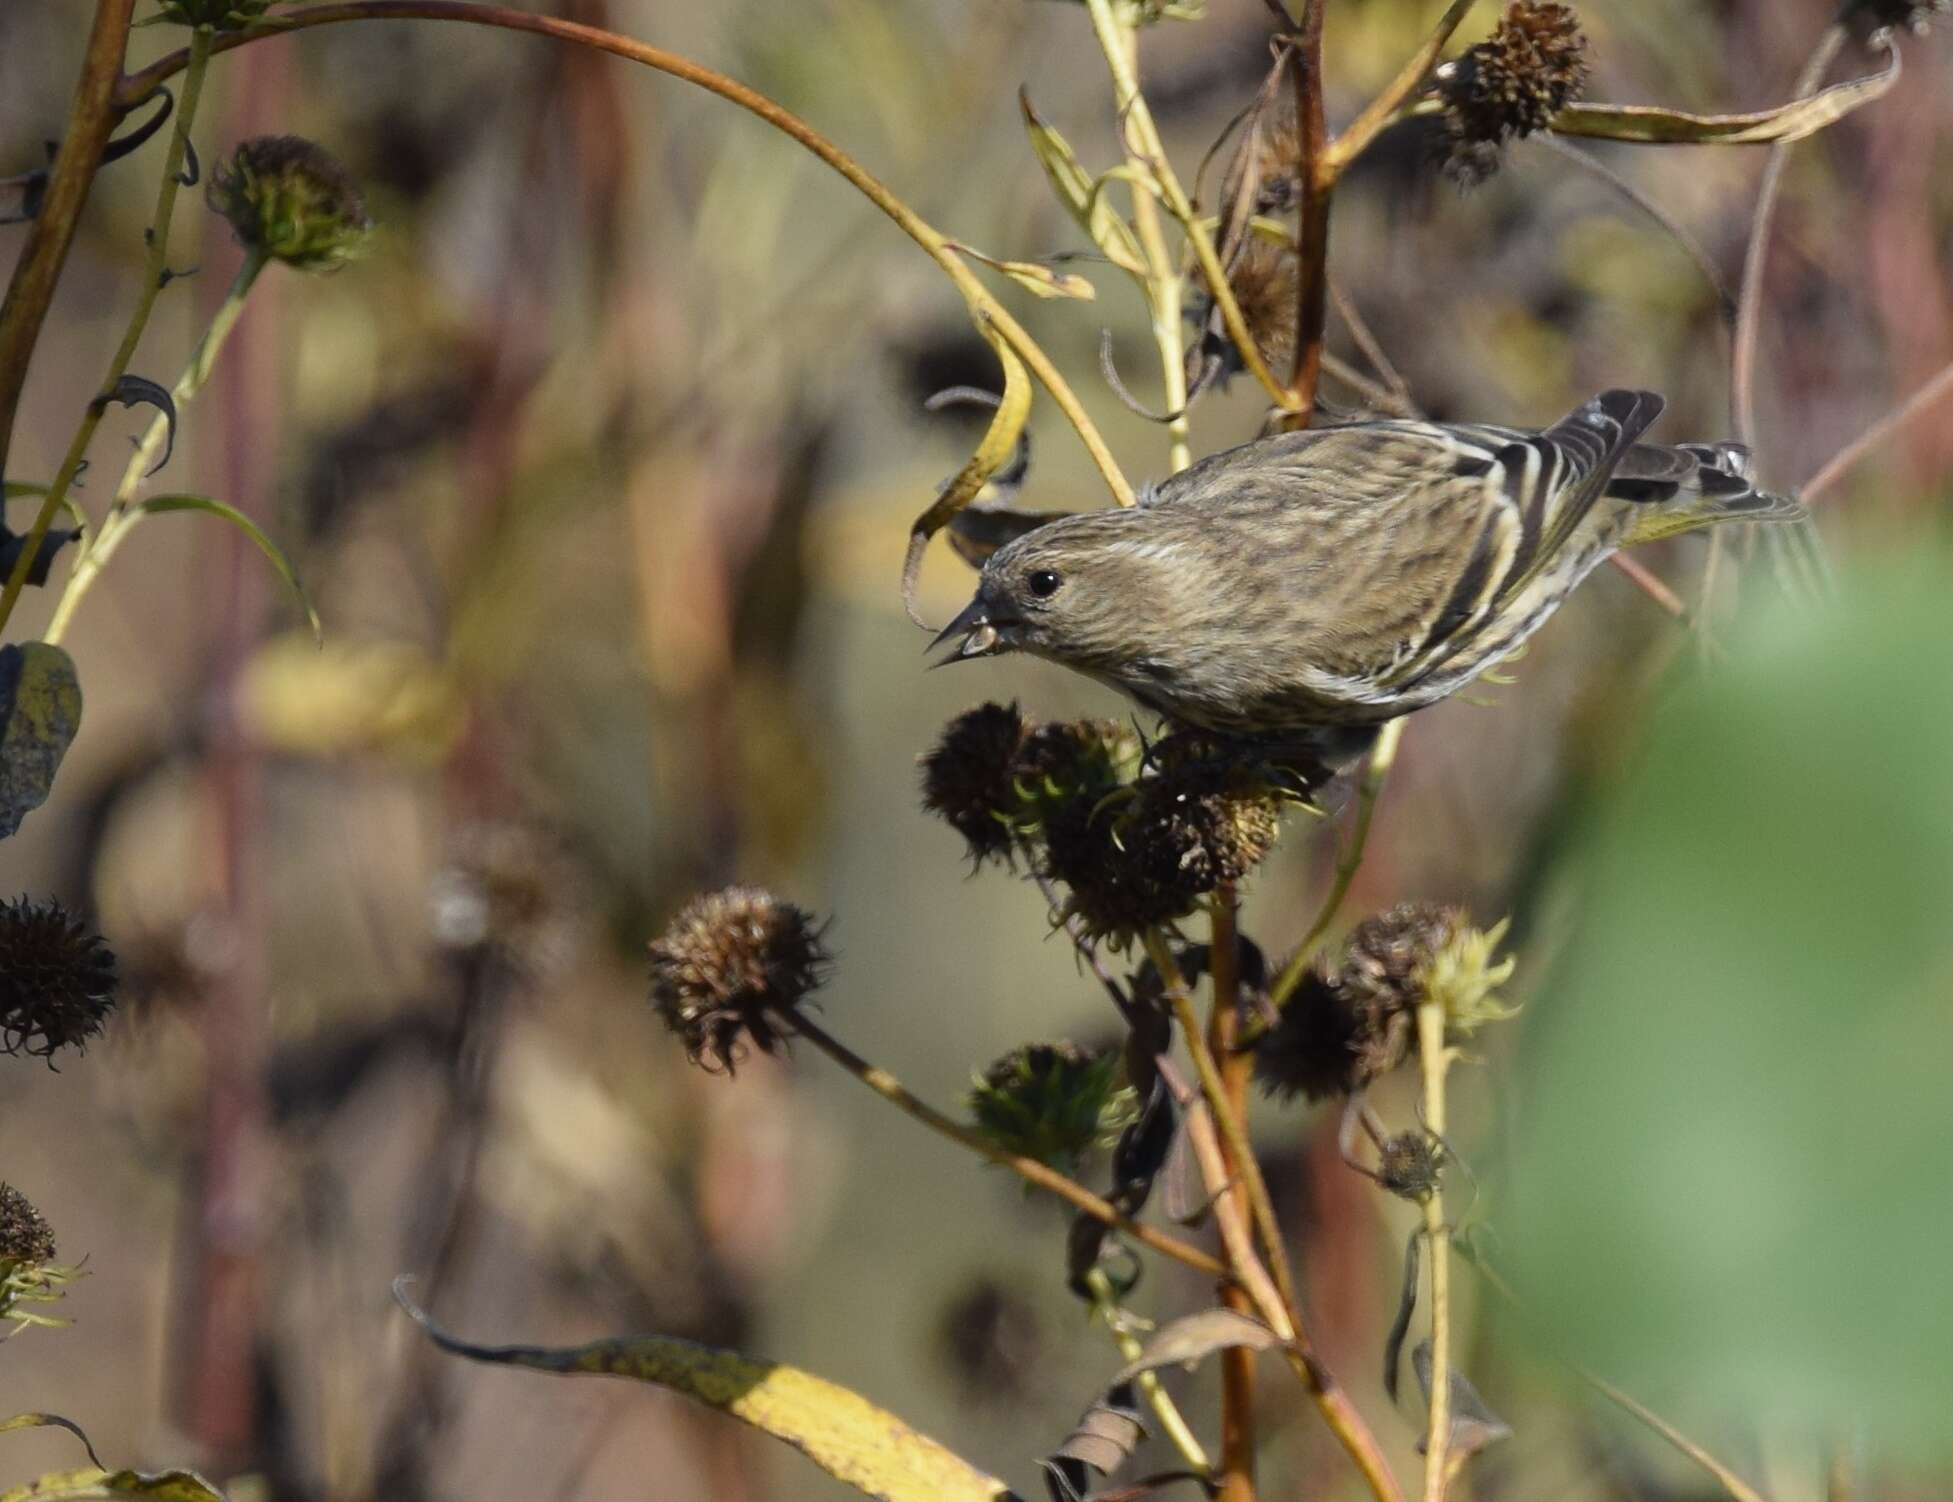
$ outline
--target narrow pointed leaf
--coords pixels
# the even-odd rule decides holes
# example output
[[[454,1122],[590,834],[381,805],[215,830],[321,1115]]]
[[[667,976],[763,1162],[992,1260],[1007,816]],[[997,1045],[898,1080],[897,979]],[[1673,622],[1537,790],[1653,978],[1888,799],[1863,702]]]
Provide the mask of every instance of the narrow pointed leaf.
[[[98,1467],[52,1473],[0,1495],[0,1502],[112,1502],[116,1499],[137,1497],[154,1499],[158,1502],[225,1502],[221,1495],[199,1476],[185,1470],[148,1474],[127,1470],[109,1472]]]
[[[1170,1365],[1191,1366],[1219,1350],[1243,1347],[1260,1352],[1283,1344],[1280,1336],[1259,1320],[1233,1310],[1217,1307],[1167,1322],[1145,1344],[1139,1357],[1119,1372],[1114,1381],[1115,1386],[1129,1382],[1142,1373]]]
[[[1006,1486],[853,1391],[799,1369],[669,1337],[652,1336],[601,1340],[577,1347],[479,1346],[446,1333],[405,1297],[402,1280],[395,1283],[395,1298],[441,1350],[479,1362],[525,1367],[550,1373],[624,1376],[680,1392],[788,1443],[825,1471],[869,1497],[891,1502],[1016,1502]]]
[[[49,1413],[28,1412],[15,1415],[0,1421],[0,1434],[31,1428],[51,1427],[65,1429],[79,1439],[90,1460],[99,1468],[101,1463],[87,1435],[76,1423],[61,1416]]]
[[[1493,1444],[1512,1437],[1513,1429],[1491,1409],[1466,1377],[1454,1369],[1450,1373],[1448,1455],[1457,1458],[1468,1458]],[[1421,1341],[1412,1353],[1412,1363],[1418,1382],[1428,1405],[1432,1384],[1432,1355],[1430,1341]],[[1418,1449],[1422,1453],[1427,1449],[1427,1438],[1419,1438]]]
[[[1082,166],[1064,137],[1037,114],[1024,90],[1020,89],[1020,103],[1031,145],[1055,193],[1098,248],[1117,266],[1137,276],[1144,276],[1145,264],[1134,232],[1098,190],[1099,182]]]
[[[210,497],[187,494],[170,494],[153,497],[141,503],[138,509],[145,514],[158,514],[176,511],[198,511],[215,516],[230,523],[243,531],[265,556],[290,590],[306,616],[315,640],[323,640],[322,624],[294,567],[284,553],[256,523],[237,508]]]
[[[59,767],[76,733],[82,713],[82,698],[74,663],[63,649],[39,642],[0,647],[0,839],[13,834],[27,814],[46,800]]]
[[[1097,290],[1090,281],[1078,274],[1058,272],[1045,264],[995,258],[962,243],[950,242],[950,248],[998,271],[1040,298],[1070,298],[1080,300],[1094,300]]]

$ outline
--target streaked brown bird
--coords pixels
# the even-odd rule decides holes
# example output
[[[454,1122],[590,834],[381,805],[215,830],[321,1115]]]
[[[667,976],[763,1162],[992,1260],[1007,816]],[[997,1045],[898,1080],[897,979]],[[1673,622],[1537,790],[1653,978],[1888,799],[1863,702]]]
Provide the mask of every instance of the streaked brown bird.
[[[1749,452],[1737,444],[1654,445],[1637,441],[1665,406],[1654,392],[1610,389],[1543,431],[1399,420],[1353,422],[1264,438],[1211,456],[1143,494],[1139,506],[1063,516],[1020,535],[988,557],[974,598],[931,646],[962,638],[950,661],[1024,650],[1103,681],[1177,724],[1224,735],[1359,746],[1375,726],[1445,698],[1518,649],[1593,568],[1618,549],[1726,521],[1785,521],[1804,515],[1801,506],[1752,485]]]

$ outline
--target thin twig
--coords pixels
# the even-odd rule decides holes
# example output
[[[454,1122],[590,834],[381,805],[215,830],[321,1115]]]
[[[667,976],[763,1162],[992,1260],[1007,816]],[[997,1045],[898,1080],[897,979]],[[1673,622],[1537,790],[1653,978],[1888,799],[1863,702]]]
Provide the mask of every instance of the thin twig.
[[[1451,1428],[1449,1234],[1440,1184],[1421,1200],[1425,1236],[1430,1249],[1431,1317],[1431,1376],[1425,1462],[1424,1502],[1443,1502],[1448,1475],[1446,1457]],[[1446,1077],[1453,1053],[1445,1040],[1445,1015],[1442,1003],[1427,999],[1416,1009],[1424,1128],[1441,1140],[1446,1129]]]
[[[0,308],[0,478],[5,476],[11,434],[30,361],[104,150],[121,115],[114,98],[123,67],[135,0],[98,0],[73,101],[40,208],[31,223]]]
[[[199,27],[187,54],[181,98],[167,147],[150,227],[144,265],[142,290],[102,384],[84,412],[0,596],[0,631],[5,628],[54,518],[83,463],[91,440],[133,359],[165,281],[170,233],[178,189],[183,185],[181,171],[213,42],[213,33]]]
[[[1690,623],[1691,617],[1686,603],[1667,585],[1636,559],[1624,552],[1610,555],[1610,562],[1652,600],[1676,619],[1686,625]]]
[[[1422,85],[1449,40],[1472,7],[1474,0],[1453,0],[1434,30],[1389,84],[1328,147],[1325,163],[1333,181],[1394,119],[1398,113]]]
[[[803,1037],[878,1094],[927,1127],[992,1162],[1011,1169],[1032,1184],[1046,1190],[1147,1247],[1208,1276],[1225,1279],[1232,1277],[1226,1264],[1189,1243],[1132,1219],[1090,1190],[1038,1160],[1004,1150],[979,1133],[953,1120],[913,1095],[892,1074],[865,1060],[827,1033],[803,1013],[796,1013],[793,1022],[796,1036]]]
[[[1161,1423],[1161,1429],[1193,1470],[1205,1478],[1212,1476],[1212,1462],[1172,1398],[1163,1387],[1155,1370],[1142,1371],[1134,1381]],[[1092,1297],[1094,1313],[1104,1324],[1127,1363],[1140,1361],[1145,1347],[1126,1325],[1110,1279],[1102,1267],[1093,1267],[1085,1274],[1085,1283]]]
[[[1807,505],[1812,505],[1847,473],[1886,440],[1932,409],[1953,392],[1953,364],[1949,364],[1921,386],[1899,406],[1880,419],[1821,466],[1798,490],[1799,498]]]
[[[1328,291],[1338,315],[1342,319],[1359,351],[1368,360],[1395,400],[1397,410],[1408,416],[1420,416],[1408,383],[1391,360],[1355,304],[1334,280],[1328,280]],[[1339,374],[1338,379],[1348,379]]]
[[[1240,986],[1238,938],[1238,895],[1232,883],[1224,883],[1213,893],[1209,971],[1212,991],[1208,1047],[1218,1065],[1223,1091],[1234,1121],[1245,1121],[1253,1057],[1238,1047]],[[1255,1352],[1238,1346],[1221,1352],[1222,1402],[1222,1502],[1254,1498],[1255,1472]],[[1250,1305],[1244,1289],[1223,1289],[1223,1303],[1243,1313]],[[1231,1179],[1240,1179],[1245,1171],[1224,1149],[1223,1159]],[[1267,1253],[1271,1264],[1279,1266],[1275,1250]],[[1284,1298],[1292,1306],[1292,1294]]]
[[[312,5],[277,16],[276,24],[217,36],[215,52],[313,27],[360,20],[424,20],[466,23],[540,35],[593,48],[674,76],[738,105],[797,142],[853,185],[936,261],[983,323],[994,330],[1044,386],[1080,438],[1114,498],[1122,505],[1134,504],[1133,490],[1085,409],[1047,354],[952,250],[948,238],[922,218],[853,157],[800,118],[751,88],[687,58],[602,28],[470,0],[349,0],[345,3]],[[142,102],[187,63],[187,54],[179,50],[124,78],[115,95],[123,110]]]
[[[1270,1004],[1279,1010],[1296,988],[1346,897],[1362,861],[1380,792],[1395,761],[1405,723],[1401,718],[1385,724],[1368,756],[1359,786],[1356,825],[1348,849],[1338,863],[1331,889],[1307,932],[1270,990]]]
[[[1563,1363],[1580,1380],[1645,1425],[1718,1482],[1734,1502],[1767,1502],[1766,1498],[1723,1463],[1665,1419],[1628,1394],[1575,1363],[1561,1358]],[[1510,1284],[1482,1258],[1467,1251],[1466,1259],[1487,1285],[1516,1312],[1524,1313],[1524,1308]]]
[[[1301,59],[1291,67],[1298,130],[1300,194],[1295,242],[1298,260],[1295,350],[1289,386],[1295,416],[1286,420],[1291,424],[1306,423],[1313,414],[1322,368],[1327,315],[1327,258],[1330,206],[1338,171],[1330,160],[1324,109],[1323,32],[1327,0],[1308,0],[1297,41]]]

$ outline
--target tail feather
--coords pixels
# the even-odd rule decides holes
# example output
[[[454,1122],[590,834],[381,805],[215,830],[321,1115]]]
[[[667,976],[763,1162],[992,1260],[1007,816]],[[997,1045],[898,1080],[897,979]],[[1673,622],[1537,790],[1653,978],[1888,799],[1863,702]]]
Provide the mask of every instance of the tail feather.
[[[1759,489],[1754,482],[1753,459],[1748,448],[1734,443],[1663,445],[1637,444],[1624,455],[1608,485],[1608,496],[1632,504],[1636,513],[1623,545],[1637,545],[1727,521],[1773,522],[1798,520],[1808,514],[1798,501]]]

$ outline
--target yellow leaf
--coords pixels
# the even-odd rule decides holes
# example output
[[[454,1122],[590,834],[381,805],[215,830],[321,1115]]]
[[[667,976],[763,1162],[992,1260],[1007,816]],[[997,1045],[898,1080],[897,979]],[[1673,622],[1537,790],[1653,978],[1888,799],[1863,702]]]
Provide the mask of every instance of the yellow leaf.
[[[1093,284],[1082,276],[1058,272],[1041,263],[1005,260],[990,256],[958,242],[948,242],[949,248],[1001,272],[1040,298],[1073,298],[1081,300],[1093,300],[1097,294]]]
[[[1020,88],[1020,103],[1032,147],[1056,194],[1091,239],[1112,263],[1137,276],[1145,276],[1145,264],[1133,230],[1099,191],[1099,182],[1081,165],[1064,137],[1040,118],[1030,104],[1027,93]]]

